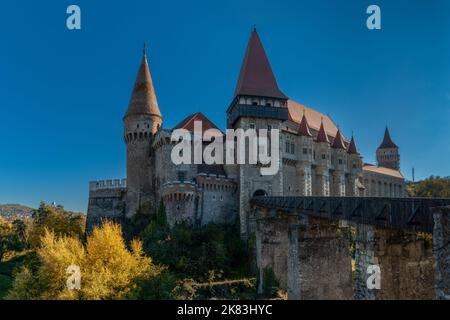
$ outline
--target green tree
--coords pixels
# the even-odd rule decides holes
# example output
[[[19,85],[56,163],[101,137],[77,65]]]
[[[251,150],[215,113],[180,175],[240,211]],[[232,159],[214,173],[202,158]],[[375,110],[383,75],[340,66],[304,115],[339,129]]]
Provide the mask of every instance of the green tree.
[[[74,236],[80,239],[84,239],[85,223],[85,217],[81,214],[77,214],[65,211],[63,206],[54,207],[41,202],[40,207],[33,214],[33,220],[28,240],[31,247],[39,247],[41,238],[45,234],[45,230],[48,230],[54,233],[57,237],[68,236]]]

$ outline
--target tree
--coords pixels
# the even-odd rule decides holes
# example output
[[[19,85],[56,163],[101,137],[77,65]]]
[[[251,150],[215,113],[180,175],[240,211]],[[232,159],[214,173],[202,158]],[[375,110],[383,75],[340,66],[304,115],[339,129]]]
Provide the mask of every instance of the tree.
[[[0,262],[2,261],[6,254],[11,251],[17,251],[21,250],[21,244],[19,238],[15,232],[12,225],[1,217],[0,218]]]
[[[437,198],[450,198],[450,177],[442,178],[438,176],[431,176],[424,180],[420,181],[416,183],[412,183],[407,186],[407,190],[410,196],[416,197]]]
[[[58,237],[73,236],[83,240],[84,237],[85,219],[84,215],[71,213],[64,210],[64,207],[60,206],[56,207],[51,206],[44,203],[41,203],[40,207],[33,214],[33,224],[32,222],[29,238],[30,247],[39,247],[41,238],[44,234],[46,229],[52,232]]]
[[[151,259],[143,255],[142,244],[138,241],[132,241],[128,250],[122,235],[122,231],[120,226],[111,222],[106,222],[100,227],[96,227],[84,245],[77,236],[57,236],[55,232],[46,229],[40,240],[40,246],[37,250],[38,262],[36,267],[24,268],[16,275],[12,288],[7,297],[13,299],[124,299],[134,290],[140,282],[159,275],[163,268],[153,264]],[[72,265],[79,266],[81,273],[81,290],[70,290],[66,285],[68,277],[67,268]],[[29,290],[25,290],[28,286]]]

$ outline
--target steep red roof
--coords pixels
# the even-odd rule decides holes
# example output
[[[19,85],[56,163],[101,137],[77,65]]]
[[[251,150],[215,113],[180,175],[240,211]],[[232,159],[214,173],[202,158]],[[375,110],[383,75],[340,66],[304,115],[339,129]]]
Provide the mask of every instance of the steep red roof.
[[[382,142],[380,146],[379,145],[379,149],[384,148],[398,148],[398,147],[392,140],[388,129],[386,126],[384,137]]]
[[[350,154],[358,154],[358,151],[357,150],[355,140],[353,135],[350,142],[350,143],[348,147],[347,152]]]
[[[312,135],[310,131],[309,125],[307,120],[306,117],[305,113],[304,113],[301,121],[299,127],[298,134],[301,136],[307,136],[312,137]]]
[[[325,142],[329,143],[328,135],[326,133],[324,127],[323,122],[322,120],[321,125],[319,131],[317,135],[316,141],[319,142]]]
[[[235,96],[242,95],[258,96],[283,99],[288,99],[286,95],[283,94],[279,88],[275,77],[272,70],[271,66],[255,28],[251,35],[243,62],[241,68],[237,86],[235,92]]]
[[[174,129],[184,129],[189,131],[192,132],[194,131],[194,124],[197,120],[198,121],[202,123],[202,131],[204,132],[207,130],[212,129],[216,129],[220,131],[220,129],[211,121],[204,115],[200,112],[195,113],[189,116],[177,125]]]
[[[342,136],[339,129],[338,130],[331,146],[332,148],[339,149],[343,149],[345,150],[346,148],[342,138]]]
[[[125,117],[130,115],[147,114],[155,115],[161,117],[162,117],[159,108],[153,84],[147,60],[146,52],[144,47],[144,52],[140,67],[137,76],[134,87],[129,104]]]

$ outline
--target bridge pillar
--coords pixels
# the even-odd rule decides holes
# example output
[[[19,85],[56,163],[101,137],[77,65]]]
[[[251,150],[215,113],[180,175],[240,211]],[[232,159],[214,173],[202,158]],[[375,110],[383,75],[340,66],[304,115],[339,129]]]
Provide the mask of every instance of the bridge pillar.
[[[434,260],[431,248],[431,235],[403,230],[387,229],[374,226],[357,225],[355,248],[355,299],[403,300],[408,299],[434,299]],[[369,276],[375,276],[376,269],[368,270],[369,265],[379,267],[380,288],[368,288],[367,283]]]
[[[369,265],[378,265],[378,261],[375,257],[375,245],[374,241],[375,231],[375,226],[361,224],[356,226],[355,245],[355,264],[354,300],[376,300],[376,290],[370,290],[367,286],[367,281],[369,276],[367,272]]]
[[[436,261],[435,276],[435,282],[436,298],[442,300],[450,300],[450,206],[446,207],[433,208],[434,227],[433,234],[433,253]]]
[[[258,294],[267,293],[268,287],[276,284],[273,282],[276,281],[280,289],[287,289],[288,273],[287,275],[288,265],[287,256],[288,258],[289,226],[296,223],[297,217],[288,215],[276,210],[267,210],[259,209],[256,221],[256,249],[258,277]]]
[[[297,227],[297,231],[291,226],[289,246],[288,264],[290,268],[289,272],[293,272],[289,275],[288,290],[288,299],[316,300],[339,299],[352,299],[352,279],[350,245],[350,239],[347,227],[336,221],[308,216],[302,216]]]

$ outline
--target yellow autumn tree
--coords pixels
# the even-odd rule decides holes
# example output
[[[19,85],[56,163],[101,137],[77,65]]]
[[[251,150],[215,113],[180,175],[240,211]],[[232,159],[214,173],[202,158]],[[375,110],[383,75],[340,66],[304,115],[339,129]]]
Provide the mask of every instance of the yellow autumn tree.
[[[154,265],[150,258],[143,256],[142,245],[139,241],[133,241],[128,249],[122,235],[122,231],[119,225],[106,221],[102,227],[95,228],[92,234],[88,238],[85,247],[76,236],[66,236],[58,237],[53,232],[46,230],[40,241],[41,245],[37,250],[38,262],[36,272],[31,272],[30,268],[23,268],[16,276],[11,290],[7,298],[12,299],[87,299],[91,300],[110,299],[124,299],[136,287],[138,280],[147,279],[159,275],[162,268]],[[79,266],[81,273],[81,286],[79,290],[71,290],[66,286],[69,275],[67,271],[69,266]],[[27,292],[26,288],[32,290]]]

